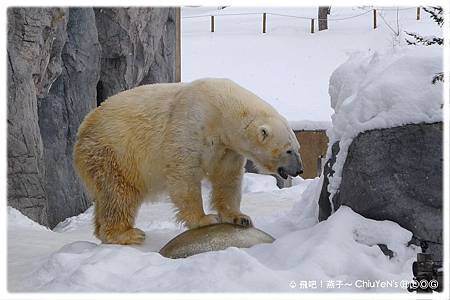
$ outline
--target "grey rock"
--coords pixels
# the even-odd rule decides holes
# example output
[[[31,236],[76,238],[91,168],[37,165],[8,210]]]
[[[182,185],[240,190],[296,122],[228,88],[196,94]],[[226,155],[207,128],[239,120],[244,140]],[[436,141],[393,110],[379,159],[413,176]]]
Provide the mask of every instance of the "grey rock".
[[[8,203],[39,223],[52,227],[66,218],[80,213],[90,205],[90,200],[75,173],[72,163],[72,149],[79,125],[86,114],[105,98],[120,91],[147,83],[175,81],[175,8],[9,8],[8,14]]]
[[[334,172],[332,168],[336,161],[336,157],[339,151],[339,142],[335,142],[332,146],[332,155],[330,159],[325,163],[323,170],[324,177],[320,195],[319,198],[319,212],[318,217],[319,221],[325,220],[330,216],[332,209],[330,201],[330,194],[327,188],[329,184],[329,177],[333,176]]]
[[[95,8],[96,22],[102,51],[101,58],[101,74],[97,89],[98,95],[98,104],[108,97],[121,91],[129,89],[139,85],[160,82],[173,82],[175,78],[175,8]]]
[[[386,244],[378,244],[378,245],[380,249],[383,253],[386,256],[390,258],[393,258],[394,256],[394,252],[388,248]]]
[[[65,17],[66,9],[52,8],[9,8],[8,13],[8,45],[7,49],[8,59],[8,204],[18,209],[31,218],[44,225],[48,225],[47,216],[46,188],[44,180],[45,168],[43,156],[43,146],[38,121],[37,96],[46,94],[48,90],[61,71],[60,61],[61,45],[65,38],[64,32],[66,26]]]
[[[343,168],[342,179],[339,191],[333,198],[335,209],[342,205],[349,206],[356,212],[368,218],[379,220],[391,220],[411,231],[416,239],[429,241],[429,251],[434,254],[435,259],[442,259],[442,237],[443,221],[442,210],[443,198],[442,167],[443,159],[442,136],[442,122],[432,124],[420,124],[408,125],[386,129],[373,130],[359,134],[350,145],[346,161]],[[326,211],[325,201],[322,196],[318,203],[323,203],[321,210]]]
[[[260,230],[253,227],[245,227],[232,224],[223,223],[219,224],[210,225],[186,231],[177,236],[166,244],[160,251],[160,254],[166,257],[173,258],[183,258],[197,254],[210,251],[219,251],[231,247],[248,248],[257,244],[266,243],[272,243],[275,239],[268,234]]]
[[[100,76],[100,46],[98,39],[93,8],[70,8],[67,17],[67,38],[64,44],[61,55],[62,71],[46,96],[38,99],[38,105],[39,125],[44,147],[45,174],[44,181],[47,188],[48,216],[49,227],[53,227],[66,218],[82,212],[90,206],[91,202],[84,190],[83,186],[75,172],[72,163],[72,153],[78,128],[84,117],[89,111],[96,107],[96,84]]]

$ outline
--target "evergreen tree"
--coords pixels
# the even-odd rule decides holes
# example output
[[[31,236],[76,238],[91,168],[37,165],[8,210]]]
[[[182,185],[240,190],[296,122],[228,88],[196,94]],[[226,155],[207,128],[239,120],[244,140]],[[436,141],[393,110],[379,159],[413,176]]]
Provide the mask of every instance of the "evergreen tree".
[[[411,37],[406,39],[406,43],[409,45],[415,45],[419,44],[427,46],[438,44],[436,45],[443,45],[444,41],[443,37],[429,36],[423,36],[417,33],[411,32],[407,32],[405,33]],[[431,18],[436,22],[439,27],[442,27],[444,22],[443,11],[442,7],[436,6],[437,7],[431,6],[433,7],[425,7],[421,8],[426,12],[429,13]],[[434,84],[437,82],[442,82],[444,78],[443,72],[439,72],[433,77],[432,82]]]

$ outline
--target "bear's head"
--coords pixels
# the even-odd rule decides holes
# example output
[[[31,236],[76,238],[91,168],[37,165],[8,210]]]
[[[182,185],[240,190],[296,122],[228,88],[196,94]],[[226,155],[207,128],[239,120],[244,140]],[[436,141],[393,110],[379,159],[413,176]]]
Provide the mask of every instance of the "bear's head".
[[[289,175],[293,177],[303,173],[303,166],[299,151],[300,146],[294,133],[288,125],[286,120],[280,116],[267,116],[269,117],[255,119],[245,127],[245,135],[246,141],[244,144],[246,149],[242,149],[244,155],[253,162],[261,173],[268,174],[277,174],[286,180]]]

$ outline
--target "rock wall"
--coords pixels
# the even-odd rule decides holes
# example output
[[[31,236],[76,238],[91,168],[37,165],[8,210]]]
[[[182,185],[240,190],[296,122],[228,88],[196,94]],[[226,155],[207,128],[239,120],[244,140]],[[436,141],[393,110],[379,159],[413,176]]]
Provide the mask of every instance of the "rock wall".
[[[333,198],[333,204],[336,210],[342,205],[349,206],[356,212],[366,217],[377,220],[392,220],[413,233],[416,241],[428,241],[429,251],[435,255],[434,259],[442,258],[443,200],[443,164],[442,123],[408,125],[386,129],[374,130],[359,134],[353,141],[349,148],[342,174],[342,180],[338,192]],[[328,183],[327,177],[333,175],[331,168],[339,148],[337,142],[333,147],[333,156],[325,166],[324,172],[325,178],[319,202],[319,219],[327,219],[331,211],[327,187]]]
[[[143,84],[159,82],[173,82],[175,78],[175,8],[9,8],[8,14],[8,203],[39,223],[52,227],[62,220],[85,210],[91,203],[75,173],[72,164],[72,148],[78,128],[85,115],[107,97],[120,91]]]
[[[175,8],[137,8],[133,9],[113,8],[94,8],[95,18],[101,49],[101,68],[100,79],[97,84],[98,98],[99,103],[109,96],[121,91],[129,89],[138,85],[159,82],[173,82],[175,77]]]

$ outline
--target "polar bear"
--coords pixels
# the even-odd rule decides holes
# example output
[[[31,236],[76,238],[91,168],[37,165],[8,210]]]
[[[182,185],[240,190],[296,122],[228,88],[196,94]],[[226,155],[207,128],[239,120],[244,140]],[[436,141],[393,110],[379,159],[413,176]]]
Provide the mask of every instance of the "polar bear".
[[[109,98],[86,116],[79,129],[74,150],[74,164],[78,173],[95,202],[95,235],[104,243],[127,244],[141,244],[145,237],[144,231],[134,228],[135,215],[141,203],[157,194],[167,192],[176,209],[176,219],[191,228],[222,222],[251,226],[251,218],[240,212],[241,190],[245,159],[251,159],[262,173],[279,175],[284,178],[301,174],[303,169],[299,152],[300,147],[295,135],[284,118],[271,106],[249,91],[230,80],[224,79],[201,79],[188,83],[175,83],[144,85],[120,93]],[[205,214],[202,203],[201,182],[206,177],[212,185],[211,204],[218,214]]]

